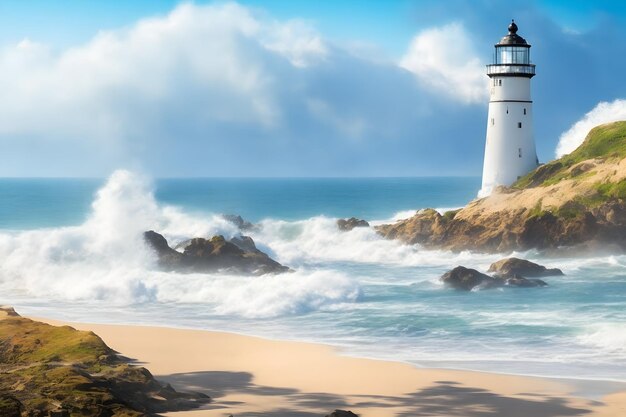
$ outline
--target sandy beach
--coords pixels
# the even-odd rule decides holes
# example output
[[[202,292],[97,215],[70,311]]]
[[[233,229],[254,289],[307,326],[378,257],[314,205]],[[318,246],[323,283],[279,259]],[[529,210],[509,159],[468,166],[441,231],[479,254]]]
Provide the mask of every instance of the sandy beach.
[[[54,325],[66,324],[81,330],[90,330],[101,336],[109,346],[147,368],[159,379],[171,383],[176,389],[199,391],[212,396],[213,402],[205,409],[186,412],[168,413],[168,417],[262,416],[279,417],[321,417],[335,409],[349,409],[363,417],[426,416],[462,416],[471,417],[492,416],[525,417],[579,416],[609,417],[626,415],[626,394],[623,386],[585,381],[577,382],[465,371],[416,368],[408,364],[343,356],[333,347],[317,344],[271,340],[229,333],[136,326],[68,323],[36,318]],[[585,386],[605,394],[599,399],[585,393]]]

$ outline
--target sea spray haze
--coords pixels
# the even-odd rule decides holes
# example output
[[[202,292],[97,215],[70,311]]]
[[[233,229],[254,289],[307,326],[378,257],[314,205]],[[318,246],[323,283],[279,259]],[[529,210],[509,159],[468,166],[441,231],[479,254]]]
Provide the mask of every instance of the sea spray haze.
[[[468,200],[480,183],[474,179],[414,179],[192,180],[160,180],[154,181],[127,171],[117,171],[95,192],[90,209],[76,214],[75,226],[9,227],[0,232],[0,301],[16,305],[24,313],[74,320],[138,323],[237,331],[265,336],[333,343],[360,355],[408,361],[424,365],[578,377],[624,379],[626,351],[624,347],[626,308],[626,256],[602,256],[575,258],[544,258],[533,252],[517,254],[563,270],[567,276],[547,279],[549,287],[542,289],[508,289],[462,294],[444,288],[437,279],[443,272],[460,264],[483,270],[504,255],[479,255],[467,252],[429,251],[383,239],[368,227],[341,233],[336,226],[336,214],[364,210],[381,216],[366,218],[373,224],[413,214],[411,209],[397,215],[394,210],[432,206],[458,207]],[[264,251],[296,272],[270,276],[250,277],[232,275],[167,273],[156,270],[154,254],[144,245],[141,235],[146,229],[162,232],[172,246],[190,237],[221,234],[228,238],[239,233],[235,226],[219,215],[233,206],[252,214],[256,206],[264,209],[252,218],[259,227],[247,232]],[[366,206],[363,199],[353,198],[364,189],[372,190]],[[306,190],[301,194],[284,192],[293,189]],[[49,187],[59,186],[57,180],[50,180]],[[264,190],[256,195],[251,189]],[[27,180],[20,187],[30,187]]]

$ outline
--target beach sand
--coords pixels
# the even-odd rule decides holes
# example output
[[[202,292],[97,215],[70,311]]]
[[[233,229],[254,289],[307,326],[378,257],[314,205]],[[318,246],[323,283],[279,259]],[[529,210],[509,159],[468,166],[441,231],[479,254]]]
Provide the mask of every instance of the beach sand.
[[[343,356],[335,348],[318,344],[271,340],[229,333],[136,326],[66,323],[36,318],[55,325],[67,324],[78,329],[95,331],[112,348],[150,370],[158,379],[171,383],[176,389],[204,392],[215,400],[206,409],[165,414],[169,417],[265,416],[270,417],[322,417],[337,408],[351,410],[363,417],[419,416],[507,417],[578,416],[609,417],[626,416],[626,392],[609,393],[601,399],[585,398],[572,394],[581,390],[570,381],[476,372],[417,368],[408,364]]]

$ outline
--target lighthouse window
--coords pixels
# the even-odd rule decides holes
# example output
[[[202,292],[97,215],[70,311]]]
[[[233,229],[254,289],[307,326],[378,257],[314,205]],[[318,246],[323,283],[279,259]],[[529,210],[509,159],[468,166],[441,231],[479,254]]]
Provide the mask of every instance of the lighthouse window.
[[[526,115],[527,113],[526,112],[526,108],[523,109],[523,114]]]
[[[493,118],[491,118],[491,124],[494,125],[495,125],[495,119]]]
[[[518,157],[521,158],[522,158],[522,148],[518,148]]]
[[[529,48],[524,46],[519,47],[509,46],[504,47],[500,46],[501,47],[496,47],[496,64],[530,64],[529,53]]]
[[[522,128],[522,123],[520,122],[518,122],[518,128]]]
[[[501,86],[502,86],[502,80],[500,80],[502,79],[498,80],[498,85]]]

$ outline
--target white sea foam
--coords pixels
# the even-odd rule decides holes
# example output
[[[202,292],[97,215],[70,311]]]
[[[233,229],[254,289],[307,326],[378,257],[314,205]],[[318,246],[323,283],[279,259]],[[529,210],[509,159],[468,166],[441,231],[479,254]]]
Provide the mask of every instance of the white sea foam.
[[[321,216],[294,222],[268,219],[262,222],[260,230],[252,233],[259,246],[283,263],[294,267],[297,272],[276,277],[251,278],[226,276],[168,274],[155,271],[154,256],[143,243],[142,231],[153,229],[165,235],[172,246],[185,238],[221,234],[230,237],[238,233],[236,227],[219,215],[191,215],[177,207],[160,205],[156,202],[149,180],[127,171],[116,171],[98,192],[92,205],[92,211],[86,222],[79,226],[0,234],[0,285],[5,293],[18,292],[29,296],[62,300],[105,300],[120,304],[161,301],[168,302],[208,302],[216,313],[266,316],[295,313],[327,307],[332,304],[353,301],[357,298],[359,277],[349,277],[331,266],[318,268],[306,265],[327,262],[347,262],[392,265],[405,267],[422,266],[448,267],[460,264],[488,264],[497,258],[491,255],[478,255],[467,252],[453,254],[443,251],[426,251],[414,245],[407,245],[381,238],[372,228],[357,228],[348,232],[338,231],[336,219]],[[436,281],[437,273],[429,277]]]
[[[335,218],[320,216],[298,221],[264,219],[257,230],[249,232],[259,247],[296,272],[273,276],[247,277],[234,275],[165,273],[156,270],[154,254],[145,247],[141,232],[151,229],[163,233],[172,246],[189,237],[222,234],[228,238],[240,232],[218,214],[191,214],[180,208],[157,203],[149,181],[128,171],[115,172],[95,197],[89,218],[79,226],[16,232],[0,232],[0,302],[35,300],[32,305],[57,312],[60,301],[67,319],[97,320],[99,315],[122,322],[132,313],[132,321],[148,324],[163,324],[156,314],[170,311],[167,324],[248,332],[266,336],[296,338],[342,344],[355,354],[413,361],[448,361],[437,366],[466,361],[472,369],[505,369],[527,372],[526,362],[531,358],[537,373],[550,373],[554,364],[561,364],[565,374],[573,363],[589,375],[615,377],[625,368],[613,365],[626,359],[623,307],[621,293],[605,294],[606,288],[620,288],[626,268],[626,255],[583,258],[544,258],[534,251],[508,254],[563,269],[567,276],[546,278],[551,287],[540,290],[508,290],[462,294],[443,289],[438,279],[443,271],[459,264],[485,271],[490,263],[505,256],[428,250],[381,238],[372,228],[356,228],[348,233],[338,230]],[[252,330],[248,319],[273,318],[269,320],[256,320]],[[598,294],[589,288],[599,282]],[[393,217],[412,216],[413,210]],[[533,303],[534,297],[545,297],[544,301]]]
[[[389,224],[402,220],[410,218],[416,214],[418,210],[417,209],[413,210],[403,210],[395,213],[392,217],[386,219],[372,220],[368,222],[372,225]]]
[[[329,308],[334,303],[352,302],[358,299],[360,291],[357,285],[344,274],[331,271],[305,271],[260,277],[249,277],[220,275],[192,274],[182,277],[176,274],[160,274],[156,279],[162,294],[160,300],[164,301],[194,303],[201,303],[214,308],[214,314],[223,315],[235,315],[250,318],[262,318],[305,313],[314,310]]]
[[[595,323],[586,327],[586,332],[578,337],[578,341],[583,344],[597,349],[599,352],[626,355],[626,326],[624,322],[604,322],[600,323]]]
[[[218,233],[231,236],[237,233],[235,226],[216,215],[203,217],[189,215],[174,207],[162,207],[157,204],[147,180],[127,171],[116,171],[99,191],[92,205],[92,212],[87,221],[79,226],[0,234],[0,286],[4,295],[21,294],[47,300],[104,300],[121,305],[140,302],[203,302],[217,314],[233,314],[248,317],[268,317],[286,314],[296,314],[314,309],[319,309],[329,304],[354,301],[359,295],[358,286],[344,274],[330,270],[314,271],[304,269],[294,273],[268,277],[244,277],[202,274],[179,274],[154,271],[154,256],[143,242],[142,232],[152,229],[160,231],[174,244],[178,240],[192,236],[210,236]]]
[[[309,262],[342,261],[403,266],[437,266],[454,265],[463,262],[489,262],[498,258],[493,255],[481,255],[468,252],[463,252],[455,254],[445,251],[424,250],[417,245],[405,245],[398,241],[384,239],[371,228],[356,228],[347,232],[337,230],[336,219],[320,216],[301,221],[291,222],[276,220],[263,220],[261,230],[253,236],[271,248],[281,262],[298,265]]]

